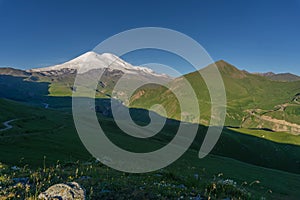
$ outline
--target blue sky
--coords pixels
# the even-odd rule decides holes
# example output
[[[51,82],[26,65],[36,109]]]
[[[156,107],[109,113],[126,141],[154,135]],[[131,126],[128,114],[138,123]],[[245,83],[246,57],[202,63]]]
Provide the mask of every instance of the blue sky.
[[[181,1],[145,1],[112,1],[76,1],[42,0],[30,1],[0,0],[0,66],[11,66],[23,69],[46,66],[64,62],[94,48],[98,43],[115,34],[128,29],[149,26],[170,28],[186,34],[200,43],[208,52],[214,60],[224,59],[241,69],[245,69],[251,72],[264,72],[268,71],[281,72],[290,72],[300,75],[300,0],[281,1],[269,0],[262,1],[218,0],[203,1],[199,0]],[[173,65],[177,69],[183,72],[188,72],[189,70],[184,63],[161,54],[156,59],[157,52],[150,54],[142,53],[127,57],[128,61],[134,64],[159,61]]]

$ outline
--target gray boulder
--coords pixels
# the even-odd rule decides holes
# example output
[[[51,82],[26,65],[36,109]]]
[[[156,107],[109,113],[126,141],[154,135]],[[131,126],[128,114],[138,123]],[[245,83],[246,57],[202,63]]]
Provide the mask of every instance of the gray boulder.
[[[85,200],[85,191],[78,183],[74,182],[69,182],[71,183],[61,184],[57,184],[50,187],[44,192],[40,193],[38,197],[38,199],[45,200]]]

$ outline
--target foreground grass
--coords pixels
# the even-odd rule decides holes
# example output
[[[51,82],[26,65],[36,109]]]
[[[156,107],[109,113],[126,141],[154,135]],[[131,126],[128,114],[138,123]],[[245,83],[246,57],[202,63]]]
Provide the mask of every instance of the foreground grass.
[[[161,171],[141,175],[125,174],[109,169],[98,163],[86,161],[91,160],[91,156],[85,149],[78,137],[70,113],[29,107],[12,102],[2,101],[3,121],[13,118],[21,119],[13,123],[13,129],[0,133],[0,161],[6,164],[2,167],[0,172],[1,192],[0,197],[14,199],[34,198],[39,192],[43,191],[52,184],[71,181],[75,180],[84,186],[90,199],[120,198],[126,199],[130,198],[143,199],[170,199],[187,198],[199,195],[207,197],[217,198],[233,197],[243,199],[297,199],[300,195],[300,179],[299,175],[252,165],[232,159],[213,155],[201,160],[197,157],[198,146],[189,150],[184,156],[172,165]],[[296,168],[299,157],[299,147],[292,145],[278,144],[261,138],[225,130],[216,147],[216,153],[224,153],[224,156],[237,157],[251,163],[259,162],[259,166],[268,163],[272,166],[276,166],[278,161],[286,169]],[[172,134],[176,131],[176,127],[168,126],[163,132],[165,137],[159,137],[154,140],[133,140],[115,128],[112,119],[101,119],[101,124],[107,133],[109,138],[119,146],[138,151],[149,151],[163,146]],[[17,184],[12,178],[28,178],[27,191],[26,184]],[[231,185],[227,187],[221,182],[228,179]],[[11,167],[16,165],[22,169],[13,171]],[[28,113],[35,114],[28,117]],[[194,175],[199,176],[197,180]],[[44,156],[46,156],[44,165]]]
[[[241,184],[229,179],[224,179],[222,173],[212,177],[204,173],[198,174],[190,174],[191,171],[187,171],[184,175],[164,169],[154,173],[140,174],[141,175],[124,173],[113,170],[106,167],[97,162],[97,161],[81,163],[77,162],[73,163],[66,163],[62,164],[59,162],[54,166],[48,167],[44,167],[33,170],[25,166],[19,169],[14,168],[14,171],[8,166],[1,164],[0,169],[1,174],[0,177],[0,200],[13,199],[37,199],[40,192],[44,191],[53,184],[75,181],[84,187],[86,191],[87,199],[188,199],[200,197],[207,199],[220,199],[224,198],[237,199],[259,199],[259,197],[251,194],[247,189],[259,183],[259,181],[255,181],[249,184],[245,182]]]
[[[189,150],[183,157],[170,166],[164,169],[155,172],[142,174],[130,174],[121,172],[111,169],[92,159],[85,162],[63,162],[57,161],[56,164],[49,164],[46,157],[42,158],[40,167],[32,168],[25,164],[21,168],[0,164],[0,199],[36,199],[39,193],[45,190],[53,184],[75,181],[85,188],[88,199],[188,199],[201,196],[205,199],[222,199],[226,198],[235,199],[298,199],[300,192],[300,176],[280,171],[263,168],[247,164],[230,159],[216,156],[209,156],[201,160],[197,159],[197,152]],[[25,162],[23,159],[20,164]]]

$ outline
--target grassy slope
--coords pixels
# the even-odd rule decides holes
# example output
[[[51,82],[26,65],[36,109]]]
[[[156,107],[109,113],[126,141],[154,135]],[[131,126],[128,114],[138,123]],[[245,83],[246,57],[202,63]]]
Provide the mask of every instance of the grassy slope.
[[[0,153],[1,161],[13,165],[20,165],[28,163],[32,166],[42,166],[44,156],[46,156],[48,164],[54,164],[58,160],[64,161],[89,160],[91,157],[82,145],[75,131],[71,116],[69,112],[53,111],[25,106],[14,102],[0,99],[1,111],[1,120],[6,120],[12,118],[24,118],[13,123],[14,128],[8,131],[0,133]],[[210,177],[219,173],[223,173],[224,177],[233,179],[240,184],[245,181],[249,183],[258,180],[261,182],[258,186],[252,186],[248,190],[260,195],[268,195],[285,198],[289,196],[290,199],[299,196],[300,186],[300,179],[299,175],[291,174],[285,172],[268,169],[251,165],[227,158],[216,156],[210,156],[202,160],[198,159],[195,150],[191,149],[178,161],[167,169],[179,176],[185,175],[192,176],[196,173]],[[271,146],[271,149],[279,148],[281,153],[278,156],[283,153],[288,162],[281,162],[287,165],[295,159],[293,154],[300,155],[294,150],[300,149],[284,145],[281,145],[253,137],[240,134],[230,131],[226,131],[217,145],[216,152],[235,155],[239,151],[239,156],[253,159],[253,156],[259,156],[263,148]],[[159,137],[154,140],[143,140],[129,138],[114,128],[113,123],[110,119],[101,119],[101,124],[108,133],[109,137],[120,146],[125,143],[128,149],[139,151],[138,149],[149,150],[163,146],[167,138]],[[265,150],[263,158],[274,157],[274,152]],[[166,135],[176,129],[176,127],[169,126],[164,130]],[[34,116],[27,117],[29,113],[34,113]],[[272,194],[267,193],[268,190],[273,190]],[[196,143],[193,148],[198,148]],[[243,154],[250,151],[249,155]],[[275,155],[276,159],[281,159]],[[256,144],[256,148],[252,147]],[[108,173],[116,173],[112,171]]]
[[[272,81],[267,78],[241,71],[224,61],[220,61],[216,63],[222,75],[226,88],[227,102],[227,112],[226,125],[231,126],[241,126],[243,118],[248,116],[247,109],[258,109],[269,110],[274,109],[274,106],[291,101],[295,94],[300,93],[299,89],[300,82],[282,82]],[[69,74],[58,76],[51,76],[49,77],[33,74],[29,81],[23,81],[24,78],[18,77],[0,76],[0,96],[14,99],[20,101],[35,102],[39,103],[47,101],[46,96],[64,97],[72,95],[72,87],[75,75]],[[165,106],[168,112],[168,117],[176,119],[180,119],[180,109],[176,100],[166,88],[154,86],[147,86],[141,89],[146,93],[142,95],[137,92],[133,97],[130,106],[133,107],[150,109],[153,104],[160,102]],[[191,83],[198,98],[201,111],[201,118],[200,122],[203,124],[208,124],[210,119],[210,98],[205,83],[197,71],[183,76]],[[271,112],[266,115],[279,119],[283,119],[297,124],[300,120],[299,114],[300,104],[295,104],[292,106],[288,106],[285,111]],[[119,76],[112,77],[108,75],[103,77],[102,81],[106,87],[99,85],[96,94],[97,97],[108,97],[105,95],[111,93],[113,85]],[[178,78],[170,83],[169,88],[177,88],[182,86],[182,81]],[[244,127],[250,127],[252,128],[260,126],[259,122],[253,120],[246,123]],[[192,112],[194,108],[190,106],[192,116],[184,118],[185,121],[193,121],[194,116]],[[272,128],[272,123],[265,122],[266,128]],[[185,91],[179,91],[181,96],[186,96]],[[193,105],[189,103],[189,98],[187,98],[187,105]],[[30,81],[32,79],[38,81]]]
[[[0,132],[0,136],[1,160],[12,164],[17,162],[24,158],[34,164],[38,164],[43,156],[44,155],[48,156],[50,160],[66,160],[70,159],[74,156],[77,158],[84,159],[88,154],[82,145],[79,139],[75,133],[75,128],[74,128],[71,114],[62,112],[47,110],[40,108],[27,106],[8,100],[0,99],[1,122],[12,119],[20,119],[11,123],[14,127],[8,131]],[[77,150],[81,148],[81,152]]]
[[[32,159],[32,163],[37,163],[45,154],[50,159],[54,161],[58,159],[72,159],[72,150],[79,158],[83,158],[88,155],[86,151],[78,152],[75,146],[80,149],[84,149],[76,133],[71,114],[67,112],[54,111],[36,108],[22,106],[13,102],[2,100],[2,113],[6,113],[6,117],[2,117],[3,121],[17,118],[21,120],[13,122],[14,128],[10,130],[0,133],[1,139],[0,143],[2,150],[1,154],[11,163],[24,157]],[[216,154],[267,167],[275,168],[299,173],[299,160],[300,148],[294,145],[299,145],[299,137],[285,134],[262,131],[252,131],[245,129],[235,130],[225,129],[213,153]],[[147,150],[151,150],[163,146],[165,142],[170,141],[177,130],[177,123],[165,127],[160,134],[150,140],[144,139],[129,138],[119,130],[111,119],[101,118],[100,122],[104,130],[108,132],[108,135],[117,145],[122,146],[126,140],[124,148],[129,150],[138,152],[142,149]],[[205,127],[200,126],[197,138],[193,146],[194,149],[199,149],[206,129]],[[141,120],[143,114],[135,110],[134,115]],[[53,156],[52,152],[60,151],[59,158]],[[25,113],[35,113],[28,118]],[[19,112],[14,112],[14,108],[19,108]],[[271,140],[276,142],[280,141],[282,143],[276,143],[269,141]],[[263,134],[266,138],[259,139]],[[282,162],[276,162],[279,158]],[[240,131],[243,135],[235,131]],[[37,152],[32,155],[32,151]],[[17,143],[17,147],[13,146]]]
[[[223,61],[220,61],[216,63],[222,76],[225,86],[227,98],[227,112],[226,125],[235,126],[240,126],[242,121],[243,117],[247,115],[244,111],[248,109],[256,109],[258,108],[266,110],[274,109],[274,106],[292,101],[294,95],[300,92],[300,87],[299,89],[300,82],[279,82],[268,80],[267,78],[241,71],[229,64]],[[157,101],[157,99],[165,105],[170,114],[168,117],[180,119],[178,104],[176,105],[175,97],[171,95],[170,91],[161,87],[151,87],[147,86],[140,89],[145,93],[137,98],[139,91],[132,98],[130,106],[149,109],[153,102]],[[210,97],[205,83],[201,76],[197,72],[193,72],[184,76],[191,84],[198,97],[202,121],[209,121],[210,115]],[[172,89],[182,87],[182,81],[178,78],[171,82],[169,87]],[[294,121],[300,121],[299,115],[294,115],[290,117]],[[184,90],[180,96],[184,96]],[[293,115],[287,112],[286,112],[286,115]],[[297,107],[299,110],[299,104]]]

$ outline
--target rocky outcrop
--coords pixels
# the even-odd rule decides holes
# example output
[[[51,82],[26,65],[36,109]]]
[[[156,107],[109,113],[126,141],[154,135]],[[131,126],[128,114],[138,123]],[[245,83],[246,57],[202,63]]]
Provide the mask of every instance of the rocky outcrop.
[[[69,182],[71,183],[61,184],[57,184],[50,187],[44,192],[43,191],[40,195],[39,193],[38,199],[43,200],[85,200],[85,191],[78,183],[74,182]]]

